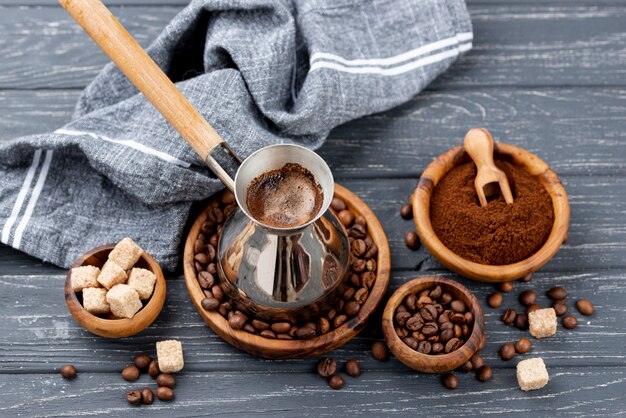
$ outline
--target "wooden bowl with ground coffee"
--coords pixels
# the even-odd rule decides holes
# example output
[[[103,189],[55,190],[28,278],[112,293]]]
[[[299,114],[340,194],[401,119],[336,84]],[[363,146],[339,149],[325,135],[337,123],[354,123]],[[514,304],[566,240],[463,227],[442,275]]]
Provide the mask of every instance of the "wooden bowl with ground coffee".
[[[567,194],[558,176],[546,163],[533,154],[521,148],[509,144],[495,143],[494,159],[497,166],[505,172],[514,195],[514,203],[508,205],[501,196],[490,201],[486,207],[481,207],[474,187],[476,172],[475,165],[462,146],[456,147],[442,154],[430,164],[424,172],[411,198],[417,231],[423,243],[442,264],[465,277],[486,282],[500,282],[519,279],[537,270],[551,259],[567,237],[570,213]]]

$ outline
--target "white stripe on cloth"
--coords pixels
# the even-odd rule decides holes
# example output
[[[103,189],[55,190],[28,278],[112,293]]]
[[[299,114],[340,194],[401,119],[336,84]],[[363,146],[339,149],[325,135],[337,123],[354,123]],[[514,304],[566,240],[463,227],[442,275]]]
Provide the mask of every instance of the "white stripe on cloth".
[[[385,58],[346,59],[335,54],[319,52],[312,55],[310,61],[312,63],[319,60],[329,60],[338,62],[346,66],[361,66],[365,65],[382,66],[390,66],[419,57],[428,53],[432,52],[468,41],[473,39],[473,32],[464,32],[451,37],[428,44],[419,47],[401,54]]]
[[[347,73],[358,74],[375,74],[385,76],[393,76],[401,74],[451,58],[457,57],[460,53],[471,49],[473,43],[468,43],[462,44],[455,48],[436,54],[425,57],[424,58],[395,67],[385,68],[378,66],[350,67],[337,63],[332,62],[318,61],[311,65],[310,72],[325,68]]]
[[[42,151],[41,149],[37,149],[34,154],[33,160],[29,168],[11,213],[4,225],[1,237],[1,242],[8,245],[11,229],[16,221],[34,177],[36,171],[40,162]]]
[[[73,136],[89,136],[95,139],[98,139],[117,144],[123,145],[141,152],[147,154],[154,156],[164,161],[186,168],[192,167],[190,163],[181,160],[175,157],[163,152],[146,146],[133,140],[115,139],[110,138],[103,135],[100,135],[90,132],[77,131],[64,129],[57,129],[55,133]]]
[[[21,221],[16,229],[12,246],[15,248],[19,249],[24,231],[31,217],[46,180],[49,170],[53,154],[53,150],[47,150],[40,174],[34,187],[27,207]]]

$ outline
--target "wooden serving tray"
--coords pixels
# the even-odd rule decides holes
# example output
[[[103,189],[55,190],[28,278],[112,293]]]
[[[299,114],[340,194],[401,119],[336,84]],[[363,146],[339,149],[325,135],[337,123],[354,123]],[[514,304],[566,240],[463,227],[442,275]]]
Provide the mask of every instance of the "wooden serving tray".
[[[187,289],[196,308],[202,318],[214,332],[231,345],[256,356],[271,359],[305,358],[320,355],[342,346],[361,331],[386,294],[390,277],[390,252],[386,236],[382,227],[376,216],[364,202],[348,189],[336,184],[335,189],[335,196],[344,200],[350,211],[357,215],[363,216],[367,221],[368,231],[372,239],[378,247],[377,262],[377,278],[368,298],[359,311],[357,315],[339,327],[325,334],[306,340],[287,340],[269,339],[240,330],[235,330],[230,327],[227,320],[217,312],[208,312],[201,307],[201,302],[204,297],[203,291],[198,283],[193,260],[194,254],[194,243],[207,216],[206,209],[196,219],[187,237],[184,252],[184,273]]]

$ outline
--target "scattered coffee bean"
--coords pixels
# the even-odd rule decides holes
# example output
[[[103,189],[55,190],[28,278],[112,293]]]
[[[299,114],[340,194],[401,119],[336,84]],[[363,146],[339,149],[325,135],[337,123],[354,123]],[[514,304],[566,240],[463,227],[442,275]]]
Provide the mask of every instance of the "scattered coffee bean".
[[[547,293],[546,294],[549,298],[556,301],[557,300],[562,300],[566,298],[568,294],[568,292],[562,287],[554,287],[550,289],[549,289]]]
[[[539,305],[535,303],[536,304],[533,304],[528,307],[527,306],[526,313],[527,315],[532,312],[543,308]]]
[[[125,381],[134,381],[138,379],[140,375],[140,371],[135,365],[132,365],[128,366],[122,370],[121,375]]]
[[[488,381],[492,378],[493,374],[492,368],[486,365],[484,365],[478,369],[476,373],[476,377],[479,381],[483,382],[487,382]]]
[[[514,344],[509,342],[504,344],[500,347],[499,354],[502,359],[502,360],[506,361],[510,360],[515,357],[516,353],[516,352]]]
[[[556,315],[560,317],[566,314],[568,309],[567,304],[561,300],[555,300],[553,304],[552,303],[552,307],[555,311]]]
[[[335,374],[337,369],[336,364],[336,360],[330,357],[326,357],[319,360],[316,364],[316,370],[319,376],[324,378],[328,378]]]
[[[77,370],[74,365],[69,364],[64,366],[60,369],[60,373],[63,378],[70,380],[74,379],[77,375]]]
[[[460,370],[464,372],[468,372],[472,371],[473,367],[471,361],[467,361],[460,366],[459,369]]]
[[[156,378],[159,374],[160,372],[157,360],[152,360],[149,365],[148,368],[148,373],[152,378]]]
[[[484,364],[484,359],[479,353],[475,353],[471,358],[470,360],[472,367],[473,370],[477,370],[481,368]]]
[[[526,313],[520,313],[516,315],[514,322],[514,326],[519,329],[524,331],[529,329],[528,317]]]
[[[346,362],[345,367],[345,373],[352,377],[356,377],[360,375],[361,373],[360,363],[356,360],[352,359]]]
[[[444,386],[448,389],[453,390],[457,388],[458,386],[458,377],[452,373],[448,373],[443,376],[442,381]]]
[[[152,360],[152,358],[146,354],[139,354],[134,357],[133,361],[136,367],[140,369],[140,370],[144,370],[148,368],[149,365]]]
[[[156,397],[162,401],[170,401],[174,399],[175,394],[173,390],[171,388],[167,387],[158,387],[156,391]]]
[[[589,316],[594,314],[595,312],[595,308],[593,304],[589,300],[585,299],[579,299],[581,300],[577,300],[575,305],[578,311],[583,315]]]
[[[531,282],[533,277],[533,273],[530,273],[522,278],[518,280],[525,283]]]
[[[154,400],[154,396],[153,392],[149,387],[145,387],[141,392],[141,399],[143,404],[148,405],[152,404]]]
[[[157,376],[156,381],[157,385],[172,388],[174,388],[176,384],[176,380],[174,376],[172,374],[168,373],[162,373]]]
[[[524,354],[529,352],[531,350],[532,346],[532,345],[531,341],[527,338],[520,338],[515,344],[515,351],[520,354]]]
[[[343,378],[339,375],[336,374],[330,377],[329,376],[328,383],[329,387],[336,390],[340,389],[344,386],[345,382]]]
[[[404,219],[410,219],[413,217],[412,206],[411,204],[405,204],[401,206],[400,211],[401,217]]]
[[[387,361],[389,358],[389,352],[387,347],[383,342],[377,341],[378,342],[374,342],[371,348],[372,355],[374,359],[381,361]]]
[[[132,390],[127,393],[126,398],[126,399],[128,403],[133,405],[137,405],[142,403],[142,392],[138,390]]]
[[[578,323],[577,318],[571,315],[567,315],[563,317],[562,322],[563,327],[567,329],[573,329],[577,327]]]
[[[521,304],[525,306],[529,306],[535,303],[537,299],[537,295],[535,291],[531,290],[527,290],[522,292],[519,296],[519,300]]]
[[[513,282],[509,281],[510,282],[502,282],[498,284],[497,289],[502,292],[507,293],[512,291],[513,289]]]
[[[501,293],[497,292],[493,292],[488,296],[487,301],[488,306],[492,308],[497,308],[501,306],[502,304],[503,298]]]
[[[418,249],[420,245],[419,238],[416,232],[414,231],[408,231],[405,236],[405,243],[408,248],[414,251]]]
[[[514,309],[509,308],[504,311],[504,312],[501,317],[501,321],[506,324],[509,325],[513,324],[517,315],[517,314]]]

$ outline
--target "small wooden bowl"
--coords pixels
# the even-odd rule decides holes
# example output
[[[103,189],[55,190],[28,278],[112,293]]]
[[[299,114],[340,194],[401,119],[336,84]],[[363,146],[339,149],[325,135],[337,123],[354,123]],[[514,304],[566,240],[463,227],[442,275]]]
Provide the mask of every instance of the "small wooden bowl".
[[[478,299],[465,287],[453,280],[435,276],[428,276],[413,279],[396,290],[387,303],[383,314],[382,323],[383,333],[387,344],[392,353],[404,364],[418,371],[428,373],[439,373],[451,371],[459,367],[470,359],[475,353],[483,348],[485,343],[484,320],[484,315]],[[444,291],[451,293],[455,299],[463,301],[474,317],[474,325],[470,336],[463,346],[449,354],[433,355],[420,353],[412,349],[403,342],[396,333],[394,323],[395,311],[407,295],[417,293],[424,289],[430,288],[436,285],[440,285]]]
[[[539,269],[553,257],[563,242],[567,239],[570,211],[567,194],[558,176],[545,162],[533,154],[521,148],[509,144],[495,143],[495,157],[510,159],[513,164],[523,167],[532,175],[536,176],[551,197],[555,219],[550,235],[542,247],[528,258],[512,264],[504,265],[489,265],[477,263],[463,258],[450,250],[439,240],[432,227],[430,216],[430,202],[432,194],[439,181],[454,167],[462,163],[471,161],[462,146],[453,148],[437,157],[424,171],[411,199],[417,231],[423,243],[429,250],[443,265],[465,277],[486,282],[501,282],[519,279]]]
[[[374,242],[378,246],[377,265],[377,278],[368,298],[359,311],[357,315],[338,328],[323,335],[306,340],[287,340],[269,339],[240,330],[235,330],[229,326],[228,321],[217,312],[208,312],[202,308],[201,303],[204,295],[196,276],[194,264],[194,243],[200,231],[201,226],[207,218],[206,209],[201,213],[195,221],[186,241],[184,253],[184,274],[187,288],[194,304],[200,315],[210,328],[229,344],[249,353],[263,358],[274,359],[305,358],[319,355],[335,349],[343,345],[359,333],[379,305],[387,290],[390,277],[390,252],[386,236],[382,227],[375,215],[367,205],[352,192],[335,183],[335,196],[344,200],[350,211],[362,216],[367,220],[368,231]]]
[[[135,266],[149,270],[156,275],[156,281],[153,293],[147,304],[130,319],[108,319],[94,315],[85,310],[71,286],[71,268],[68,272],[65,283],[65,297],[67,306],[74,319],[85,329],[99,336],[111,338],[121,338],[130,336],[138,333],[152,324],[159,314],[164,304],[166,291],[166,283],[160,266],[152,256],[144,252]],[[72,266],[72,268],[87,265],[91,265],[101,268],[107,260],[108,256],[116,244],[107,244],[93,249],[80,256]]]

